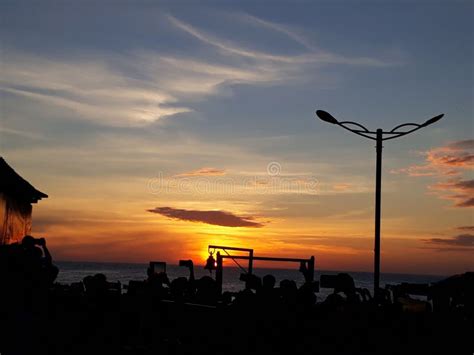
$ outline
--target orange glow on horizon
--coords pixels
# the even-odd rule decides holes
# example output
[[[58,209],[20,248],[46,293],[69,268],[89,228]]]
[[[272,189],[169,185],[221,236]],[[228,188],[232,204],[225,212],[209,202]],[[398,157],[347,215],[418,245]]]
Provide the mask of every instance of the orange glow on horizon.
[[[208,245],[222,245],[255,249],[255,255],[303,258],[316,257],[316,269],[352,270],[371,271],[373,260],[373,224],[372,215],[362,218],[354,212],[355,218],[344,216],[315,219],[306,217],[273,218],[271,222],[260,228],[230,227],[211,225],[203,223],[170,219],[144,211],[142,205],[154,206],[155,202],[137,202],[130,204],[113,203],[103,199],[93,199],[93,203],[81,196],[64,198],[59,197],[39,203],[33,214],[33,235],[46,237],[54,258],[58,260],[127,262],[146,263],[152,260],[162,260],[175,265],[181,259],[192,259],[196,265],[204,266],[209,255]],[[423,240],[431,237],[430,227],[434,223],[431,218],[417,219],[417,224],[413,226],[399,218],[394,219],[386,218],[383,223],[382,246],[382,271],[403,272],[413,270],[421,270],[428,273],[447,273],[451,271],[472,269],[472,262],[466,253],[457,253],[454,259],[450,253],[443,253],[426,247]],[[277,268],[293,267],[285,263],[267,263],[264,267]],[[80,211],[64,211],[63,205],[79,206]],[[222,210],[233,210],[232,204],[222,204]],[[49,223],[36,223],[44,219]],[[225,265],[231,265],[226,258]],[[400,235],[408,236],[401,239]]]

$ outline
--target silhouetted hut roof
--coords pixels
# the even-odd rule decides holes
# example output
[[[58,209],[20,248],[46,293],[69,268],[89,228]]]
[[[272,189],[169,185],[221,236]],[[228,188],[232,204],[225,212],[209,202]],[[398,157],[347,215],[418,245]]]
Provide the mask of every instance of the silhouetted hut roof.
[[[36,189],[28,182],[24,179],[11,168],[1,156],[0,158],[0,192],[12,197],[31,203],[35,203],[39,200],[43,198],[47,198],[49,196]]]

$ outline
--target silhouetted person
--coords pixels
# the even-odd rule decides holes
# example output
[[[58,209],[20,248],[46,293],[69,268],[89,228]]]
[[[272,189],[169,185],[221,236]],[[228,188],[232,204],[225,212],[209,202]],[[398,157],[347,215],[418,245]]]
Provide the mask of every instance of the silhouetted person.
[[[187,284],[187,288],[185,292],[185,297],[189,300],[194,298],[196,293],[196,284],[193,261],[189,259],[190,260],[180,260],[179,262],[179,266],[182,266],[188,268],[189,272],[189,276]]]
[[[313,282],[312,275],[311,271],[310,271],[306,265],[306,262],[301,262],[300,264],[299,271],[302,272],[303,275],[306,283]]]
[[[260,289],[262,285],[262,283],[261,279],[257,275],[251,274],[241,274],[241,275],[240,279],[245,282],[245,288],[247,289],[256,291]]]
[[[166,273],[165,272],[155,273],[151,268],[147,268],[147,273],[148,277],[145,283],[146,283],[147,292],[151,294],[152,296],[161,299],[165,299],[168,293],[168,289],[163,286],[169,286],[170,282]]]
[[[352,304],[356,303],[360,303],[360,299],[356,291],[355,284],[353,278],[349,274],[345,273],[339,273],[337,276],[337,284],[334,290],[335,294],[341,292],[345,294],[346,298],[346,302]]]
[[[284,305],[291,306],[292,306],[296,305],[297,301],[297,296],[298,290],[296,284],[296,282],[292,280],[285,279],[280,282],[280,291],[281,299]]]
[[[272,308],[277,305],[279,301],[279,297],[278,290],[275,288],[276,280],[274,276],[270,274],[266,274],[262,279],[262,287],[257,290],[257,297],[260,304],[267,308]]]
[[[184,277],[179,277],[171,281],[170,286],[170,296],[172,300],[180,302],[187,300],[189,300],[189,280]]]
[[[331,307],[331,308],[343,310],[347,306],[358,304],[361,302],[360,298],[357,292],[353,278],[349,274],[345,273],[340,273],[334,276],[327,276],[333,286],[334,290],[332,294],[328,295],[324,303],[326,305]],[[321,275],[321,281],[322,281],[324,275]]]
[[[218,291],[216,281],[209,276],[202,276],[196,283],[197,290],[196,293],[196,299],[197,303],[209,305],[216,305],[218,296]]]
[[[474,272],[468,272],[458,275],[454,275],[448,278],[435,283],[432,287],[432,295],[434,310],[440,312],[446,312],[454,308],[461,308],[468,312],[472,316],[474,316]]]
[[[270,274],[268,274],[264,276],[262,280],[262,284],[263,290],[273,290],[275,286],[276,282],[276,280],[274,276]]]
[[[314,284],[311,282],[305,282],[298,290],[298,302],[301,306],[306,307],[314,305],[316,302],[317,298],[314,291]]]
[[[35,238],[31,236],[27,235],[23,239],[21,244],[23,249],[25,260],[29,265],[28,266],[36,269],[43,274],[41,276],[45,278],[45,282],[52,284],[56,278],[59,271],[57,267],[53,265],[52,261],[52,257],[47,247],[45,238]]]

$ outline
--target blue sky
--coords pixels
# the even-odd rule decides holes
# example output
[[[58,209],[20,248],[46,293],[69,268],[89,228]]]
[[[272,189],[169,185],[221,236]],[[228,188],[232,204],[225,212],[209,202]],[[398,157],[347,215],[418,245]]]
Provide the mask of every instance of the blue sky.
[[[306,2],[289,3],[245,2],[241,5],[231,2],[197,4],[190,2],[143,4],[101,2],[52,4],[7,2],[3,4],[2,46],[5,66],[19,56],[38,57],[50,61],[65,62],[77,67],[98,62],[112,72],[133,79],[150,79],[153,64],[142,71],[139,61],[145,58],[164,56],[182,62],[160,66],[179,71],[179,66],[190,60],[235,70],[240,68],[244,73],[222,73],[207,79],[206,85],[217,85],[206,92],[173,95],[178,101],[168,105],[198,112],[209,124],[204,127],[199,120],[184,114],[171,123],[189,128],[201,135],[209,134],[215,139],[217,134],[227,140],[230,132],[249,135],[314,133],[322,128],[315,121],[303,119],[317,108],[323,108],[348,119],[357,119],[370,125],[390,126],[406,120],[422,120],[440,112],[449,113],[449,134],[458,135],[471,128],[472,70],[472,5],[468,2],[363,2],[357,4],[343,2]],[[241,49],[267,56],[286,56],[294,62],[286,63],[247,56],[220,48],[219,44],[228,44],[230,50]],[[211,43],[194,36],[188,30],[207,36]],[[426,142],[433,138],[424,134],[416,139]],[[328,134],[341,134],[327,127]],[[167,83],[159,83],[167,93]],[[316,55],[316,60],[302,58]],[[204,79],[195,75],[195,80]]]
[[[0,149],[7,160],[57,199],[37,208],[43,220],[60,214],[61,206],[70,205],[71,213],[93,215],[98,211],[82,207],[79,195],[90,194],[102,201],[120,190],[128,203],[126,211],[142,218],[147,208],[166,206],[196,210],[203,208],[254,214],[266,218],[279,217],[290,223],[297,214],[308,218],[325,215],[325,205],[337,215],[356,210],[365,211],[366,219],[356,221],[361,226],[371,220],[374,154],[372,143],[315,119],[315,109],[325,109],[341,120],[355,120],[373,128],[391,128],[403,122],[421,122],[442,112],[447,116],[437,124],[400,140],[388,142],[384,151],[384,188],[387,219],[393,218],[393,226],[402,222],[414,228],[388,231],[394,238],[416,232],[425,237],[434,231],[427,222],[438,213],[443,214],[442,233],[454,233],[450,229],[473,223],[470,209],[452,209],[449,203],[430,194],[430,187],[442,178],[438,176],[414,177],[400,172],[409,167],[423,164],[429,151],[473,138],[473,4],[469,1],[313,1],[127,2],[123,1],[81,2],[40,2],[4,1],[1,5],[1,88]],[[158,175],[171,176],[210,167],[224,171],[225,177],[264,176],[269,162],[279,162],[284,176],[310,177],[318,181],[321,195],[289,196],[230,196],[150,195],[143,186]],[[411,216],[420,212],[404,211],[399,206],[415,203],[426,207],[424,225],[416,228]],[[353,233],[364,236],[372,228],[370,223]],[[462,179],[472,178],[470,167],[462,171]],[[124,218],[118,210],[110,218]],[[283,206],[294,201],[295,209]]]

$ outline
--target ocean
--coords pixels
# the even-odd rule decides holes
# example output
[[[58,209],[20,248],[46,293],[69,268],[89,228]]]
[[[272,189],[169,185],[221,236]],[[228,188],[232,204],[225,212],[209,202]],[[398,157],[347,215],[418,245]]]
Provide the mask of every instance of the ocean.
[[[149,264],[117,263],[91,262],[70,262],[62,261],[54,263],[61,269],[56,282],[69,284],[69,283],[81,281],[86,276],[98,273],[102,273],[106,275],[108,281],[120,281],[124,286],[131,280],[142,280],[146,279],[146,271]],[[402,282],[419,283],[429,283],[439,281],[447,276],[403,274],[382,273],[380,282],[382,287],[388,284],[397,284]],[[304,281],[302,274],[296,269],[278,269],[254,268],[254,274],[262,277],[267,274],[271,274],[276,278],[277,283],[284,279],[288,279],[295,280],[299,287]],[[224,267],[223,276],[223,290],[235,292],[243,289],[244,283],[238,279],[242,271],[236,267]],[[368,272],[353,272],[343,271],[350,274],[354,279],[356,286],[369,289],[372,294],[373,286],[373,274]],[[187,268],[176,266],[178,265],[167,265],[167,273],[170,280],[182,276],[189,277]],[[195,273],[196,279],[205,275],[210,275],[209,271],[204,270],[203,266],[195,266]],[[342,271],[326,270],[315,270],[315,280],[319,280],[320,274],[336,274]],[[323,298],[329,294],[331,290],[321,289],[317,298]],[[215,277],[215,271],[211,276]]]

